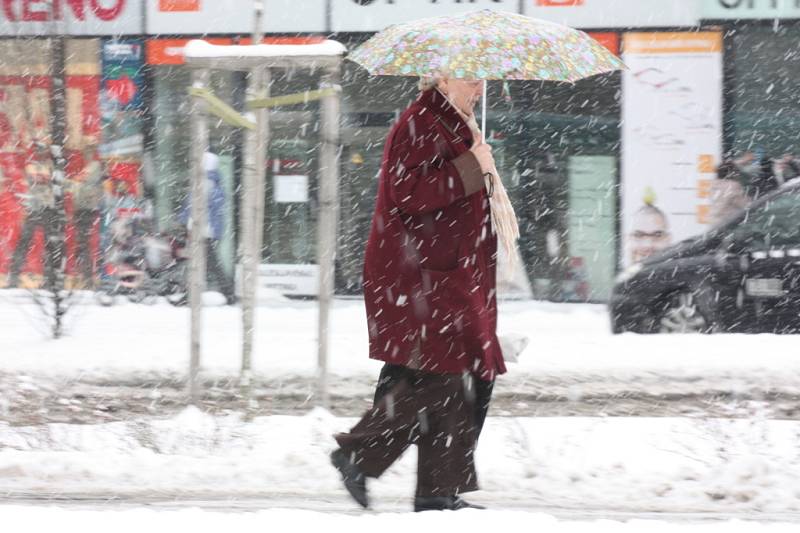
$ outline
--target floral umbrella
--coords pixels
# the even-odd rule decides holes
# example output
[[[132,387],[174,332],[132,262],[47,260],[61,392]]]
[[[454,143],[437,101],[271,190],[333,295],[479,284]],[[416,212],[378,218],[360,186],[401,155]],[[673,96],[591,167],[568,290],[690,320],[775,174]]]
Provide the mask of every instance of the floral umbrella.
[[[622,61],[603,46],[585,33],[562,25],[511,13],[485,9],[461,15],[422,19],[392,26],[380,32],[349,54],[348,58],[364,67],[372,74],[422,77],[443,74],[462,79],[499,80],[541,80],[573,82],[593,75],[624,68]]]

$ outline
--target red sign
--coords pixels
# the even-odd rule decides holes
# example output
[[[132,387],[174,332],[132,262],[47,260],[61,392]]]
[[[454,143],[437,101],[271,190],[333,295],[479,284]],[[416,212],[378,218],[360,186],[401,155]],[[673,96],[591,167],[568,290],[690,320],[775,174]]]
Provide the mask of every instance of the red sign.
[[[73,19],[84,22],[90,14],[102,21],[109,21],[117,19],[124,9],[127,0],[114,0],[110,8],[106,6],[112,2],[101,0],[2,0],[2,12],[9,22],[45,22],[53,20],[63,20],[66,10],[71,11]]]
[[[537,5],[545,7],[567,7],[582,6],[585,0],[537,0]]]
[[[615,55],[619,56],[620,46],[620,38],[618,33],[608,32],[588,32],[588,35],[597,41]]]

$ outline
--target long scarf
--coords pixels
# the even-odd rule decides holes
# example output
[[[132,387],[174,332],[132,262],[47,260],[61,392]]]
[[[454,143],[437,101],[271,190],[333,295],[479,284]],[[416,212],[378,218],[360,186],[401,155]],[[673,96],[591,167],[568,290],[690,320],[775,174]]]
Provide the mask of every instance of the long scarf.
[[[495,166],[485,175],[485,185],[489,195],[490,208],[492,224],[492,231],[497,234],[499,242],[507,260],[504,264],[508,270],[505,274],[510,277],[513,273],[516,266],[516,242],[520,235],[516,215],[506,190]],[[474,113],[468,116],[455,105],[450,98],[437,88],[440,93],[464,120],[472,132],[474,144],[480,144],[485,142],[483,135],[479,128]]]

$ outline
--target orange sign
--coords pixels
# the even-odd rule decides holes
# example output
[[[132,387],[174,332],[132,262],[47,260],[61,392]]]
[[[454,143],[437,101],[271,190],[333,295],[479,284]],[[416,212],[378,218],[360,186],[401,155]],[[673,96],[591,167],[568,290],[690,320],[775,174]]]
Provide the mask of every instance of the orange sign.
[[[588,32],[588,35],[597,41],[615,55],[619,55],[619,48],[620,41],[619,34],[610,32]]]
[[[319,44],[325,41],[325,38],[321,36],[299,36],[291,37],[277,36],[264,37],[261,44],[292,45]],[[238,43],[242,45],[247,45],[251,44],[251,38],[242,38]]]
[[[184,56],[183,49],[190,39],[151,39],[146,42],[146,62],[150,65],[180,65],[184,64]],[[228,45],[232,44],[232,39],[226,38],[210,38],[205,40],[211,44],[220,45]]]
[[[558,7],[565,6],[563,7],[580,6],[584,4],[583,0],[537,0],[537,5],[545,7]]]
[[[717,53],[722,51],[722,34],[718,32],[658,32],[656,33],[628,33],[624,35],[623,47],[625,53],[646,54],[703,53]]]
[[[164,12],[196,12],[200,11],[200,0],[159,0],[159,11]]]

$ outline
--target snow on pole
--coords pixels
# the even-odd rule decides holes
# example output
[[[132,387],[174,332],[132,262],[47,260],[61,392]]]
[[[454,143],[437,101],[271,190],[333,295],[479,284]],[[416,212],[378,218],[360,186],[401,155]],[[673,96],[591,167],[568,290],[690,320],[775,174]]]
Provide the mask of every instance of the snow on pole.
[[[190,308],[190,363],[188,381],[190,401],[194,404],[199,403],[199,392],[198,377],[201,357],[202,311],[202,296],[205,284],[206,259],[205,254],[205,241],[203,229],[207,225],[206,202],[204,188],[206,179],[203,158],[209,142],[209,135],[207,121],[207,104],[202,98],[193,98],[191,112],[191,155],[190,160],[191,182],[191,211],[190,246],[189,298]],[[194,88],[202,89],[207,86],[209,78],[209,69],[197,69],[192,72],[192,83]]]

